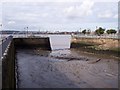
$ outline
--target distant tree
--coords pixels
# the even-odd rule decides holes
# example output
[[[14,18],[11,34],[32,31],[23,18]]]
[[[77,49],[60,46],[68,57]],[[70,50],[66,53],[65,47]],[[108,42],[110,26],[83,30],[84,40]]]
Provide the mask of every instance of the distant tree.
[[[104,29],[101,27],[100,27],[94,32],[98,35],[104,34],[105,29]]]
[[[109,34],[111,34],[109,29],[108,31],[107,29],[106,33]]]
[[[117,32],[117,31],[113,29],[110,29],[106,31],[108,35],[109,34],[116,34]]]
[[[83,34],[87,34],[85,33],[87,32],[85,28],[82,32]]]

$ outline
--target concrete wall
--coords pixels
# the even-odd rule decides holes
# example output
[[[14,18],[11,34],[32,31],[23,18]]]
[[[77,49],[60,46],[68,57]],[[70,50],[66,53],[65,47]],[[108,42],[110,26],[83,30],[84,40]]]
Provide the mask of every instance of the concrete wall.
[[[51,50],[51,48],[49,38],[45,37],[43,38],[15,38],[14,40],[16,48],[41,48]]]
[[[72,38],[72,41],[70,42],[79,43],[80,42],[87,43],[95,45],[98,45],[104,48],[115,48],[120,47],[120,45],[119,47],[120,41],[118,39],[114,39],[104,38]]]
[[[40,48],[47,49],[51,50],[49,39],[50,38],[14,38],[9,45],[6,51],[7,51],[6,54],[2,60],[2,86],[3,90],[5,88],[14,88],[15,90],[16,86],[16,82],[15,69],[15,62],[16,58],[14,57],[16,57],[15,53],[16,55],[15,51],[16,53],[16,48]]]
[[[6,54],[2,60],[2,86],[3,90],[5,88],[15,88],[15,54],[14,41],[12,41],[9,45],[7,49],[7,50]]]
[[[43,48],[51,50],[49,38],[15,38],[15,40],[14,38],[10,44],[9,49],[8,47],[7,53],[3,59],[2,62],[2,88],[14,88],[16,87],[15,68],[15,49],[18,48]],[[74,38],[73,37],[72,42],[79,42],[94,43],[98,44],[105,45],[108,47],[117,47],[118,43],[118,40],[116,39],[95,39],[91,38],[93,39],[89,38]]]
[[[51,49],[54,50],[65,49],[69,49],[70,47],[71,41],[70,43],[71,39],[71,35],[48,35],[50,39]]]

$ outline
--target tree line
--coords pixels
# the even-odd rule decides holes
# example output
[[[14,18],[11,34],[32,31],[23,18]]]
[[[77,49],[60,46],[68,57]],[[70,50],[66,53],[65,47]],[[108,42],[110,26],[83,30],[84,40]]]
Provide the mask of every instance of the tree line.
[[[96,29],[94,33],[97,35],[99,35],[99,36],[105,33],[105,30],[104,28],[100,27],[97,29]],[[116,34],[118,32],[114,29],[108,29],[106,32],[108,34]],[[88,29],[89,30],[85,29],[80,33],[86,34],[90,34],[92,32],[90,31],[92,30]]]

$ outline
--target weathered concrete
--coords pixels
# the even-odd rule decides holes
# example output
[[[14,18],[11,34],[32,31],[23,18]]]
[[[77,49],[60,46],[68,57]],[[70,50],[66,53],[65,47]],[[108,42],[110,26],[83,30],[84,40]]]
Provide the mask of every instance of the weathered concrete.
[[[21,48],[41,48],[51,50],[51,48],[49,38],[45,37],[43,38],[15,38],[14,40],[16,48],[18,47]]]
[[[14,37],[10,36],[6,37],[8,38],[3,39],[0,45],[0,56],[1,58],[4,53],[9,43],[12,39]]]
[[[70,43],[71,39],[71,35],[48,35],[49,39],[50,37],[50,41],[51,49],[54,50],[67,49],[71,48],[70,47],[70,45],[71,41]]]
[[[6,51],[7,51],[6,54],[2,60],[2,86],[3,90],[5,88],[14,88],[15,90],[16,86],[16,82],[15,67],[16,52],[16,48],[39,48],[51,50],[49,39],[50,38],[16,38],[12,40],[8,47]]]
[[[5,56],[4,54],[4,58],[2,60],[2,86],[3,90],[5,88],[15,88],[15,54],[14,41],[12,41],[9,45],[6,51],[7,51],[6,54]]]

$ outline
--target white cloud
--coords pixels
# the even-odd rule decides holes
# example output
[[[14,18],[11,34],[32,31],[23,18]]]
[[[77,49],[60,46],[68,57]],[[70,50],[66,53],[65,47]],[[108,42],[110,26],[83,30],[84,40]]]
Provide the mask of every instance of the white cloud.
[[[85,2],[84,0],[80,6],[71,6],[67,8],[65,8],[64,13],[67,15],[65,16],[72,17],[82,17],[87,16],[92,14],[92,7],[94,6],[94,2],[93,2],[89,0],[85,0]]]
[[[0,6],[0,24],[2,22],[2,7]],[[0,4],[1,5],[1,4]]]
[[[1,2],[83,2],[83,0],[1,0]],[[91,0],[89,1],[100,2],[118,2],[120,0]]]
[[[118,18],[118,14],[116,14],[116,16],[115,14],[113,18],[117,19]]]
[[[32,3],[24,2],[22,4],[20,3],[5,3],[3,9],[4,12],[2,13],[3,15],[3,23],[6,28],[12,28],[12,26],[15,28],[21,28],[25,26],[36,27],[45,27],[49,29],[50,28],[46,25],[49,23],[51,24],[49,25],[50,27],[52,23],[53,24],[57,24],[56,23],[61,25],[62,24],[64,25],[68,23],[70,27],[80,27],[80,25],[78,24],[82,23],[81,27],[82,26],[86,23],[95,23],[99,22],[100,23],[118,22],[112,17],[116,17],[115,15],[117,12],[117,6],[116,3],[94,3],[92,0],[92,2],[89,0],[87,0],[80,3],[76,2],[72,3],[40,3],[36,2],[36,1]],[[95,15],[99,13],[99,17],[101,17],[103,18],[103,15],[105,15],[104,17],[111,17],[113,18],[105,19],[105,18],[103,19],[95,17],[97,16]],[[68,19],[65,17],[73,17],[76,19]],[[11,22],[9,22],[10,21],[15,21],[16,23],[11,25]],[[105,14],[106,9],[107,10],[110,10],[106,12],[107,14]],[[116,6],[114,9],[110,9],[115,6]],[[90,26],[91,28],[92,25],[93,24],[89,25],[88,26]],[[54,25],[53,25],[53,27],[57,27]],[[84,26],[87,27],[87,26],[87,24]],[[70,25],[75,24],[72,26]],[[112,12],[114,14],[111,14]],[[80,18],[75,18],[78,17]],[[40,25],[43,24],[45,25]],[[64,14],[63,12],[64,10]],[[109,12],[110,14],[108,14]],[[8,21],[9,23],[8,25]],[[75,25],[77,26],[74,26]]]
[[[45,17],[49,16],[48,15],[48,13],[44,13],[40,16]]]
[[[15,21],[9,21],[8,24],[15,24]]]
[[[22,20],[30,22],[28,21],[34,21],[39,19],[37,18],[41,15],[34,13],[30,13],[26,12],[28,13],[20,12],[19,14],[19,12],[11,16],[9,16],[9,20],[11,20],[9,23],[11,24],[12,23],[13,25],[14,22],[12,20]]]
[[[101,18],[112,18],[113,17],[113,13],[109,10],[106,11],[98,13],[98,17]]]
[[[88,15],[92,13],[92,7],[94,6],[94,2],[89,0],[85,0],[87,1],[84,1],[80,7],[80,8],[82,11],[83,12],[87,14],[85,15]]]

